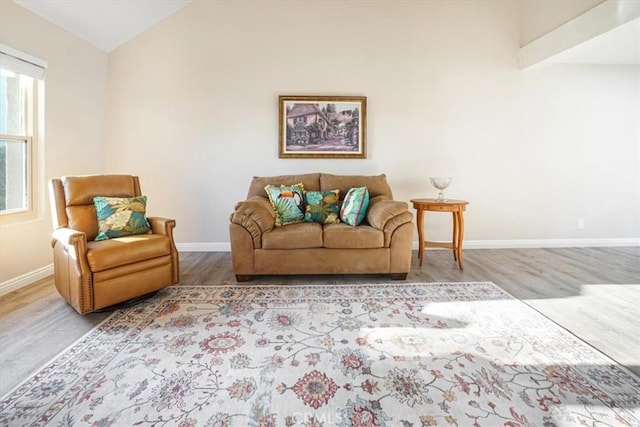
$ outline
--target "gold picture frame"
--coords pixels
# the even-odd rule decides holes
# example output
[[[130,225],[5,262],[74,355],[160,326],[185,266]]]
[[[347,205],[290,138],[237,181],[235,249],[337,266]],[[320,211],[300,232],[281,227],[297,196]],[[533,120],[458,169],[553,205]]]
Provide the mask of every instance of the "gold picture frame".
[[[362,96],[288,96],[280,95],[279,100],[279,158],[351,158],[362,159],[366,158],[366,97]]]

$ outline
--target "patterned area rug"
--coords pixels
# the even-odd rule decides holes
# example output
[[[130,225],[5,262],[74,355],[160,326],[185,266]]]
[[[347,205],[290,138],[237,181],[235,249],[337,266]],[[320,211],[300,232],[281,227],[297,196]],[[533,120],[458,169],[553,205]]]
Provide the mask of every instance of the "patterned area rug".
[[[169,287],[141,305],[117,312],[0,401],[0,424],[12,426],[366,426],[640,426],[640,380],[538,313],[490,283],[425,284],[293,286]]]

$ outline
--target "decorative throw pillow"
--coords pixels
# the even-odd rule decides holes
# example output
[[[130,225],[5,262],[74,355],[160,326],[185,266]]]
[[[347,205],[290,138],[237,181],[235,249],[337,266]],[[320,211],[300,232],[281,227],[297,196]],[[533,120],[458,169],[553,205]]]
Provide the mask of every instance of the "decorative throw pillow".
[[[339,189],[326,191],[305,191],[305,195],[306,209],[304,217],[304,222],[316,222],[322,224],[340,223],[338,202],[339,198]]]
[[[142,196],[129,198],[123,197],[106,197],[98,196],[93,199],[97,213],[99,229],[99,233],[95,239],[96,241],[105,240],[111,238],[146,233],[150,231],[150,226],[145,215],[147,198],[146,196]]]
[[[358,187],[352,188],[346,193],[340,212],[340,219],[344,222],[352,226],[356,226],[362,223],[365,217],[369,202],[369,193],[367,187]]]
[[[276,217],[275,226],[281,226],[294,223],[302,222],[304,218],[304,187],[302,183],[298,183],[290,186],[283,186],[267,185],[265,189],[271,204],[275,211]]]

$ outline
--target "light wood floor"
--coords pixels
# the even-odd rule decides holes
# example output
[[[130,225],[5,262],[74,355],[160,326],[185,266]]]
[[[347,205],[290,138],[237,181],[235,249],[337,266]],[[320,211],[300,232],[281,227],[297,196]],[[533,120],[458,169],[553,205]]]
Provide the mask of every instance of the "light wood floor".
[[[515,297],[521,300],[640,376],[640,247],[594,248],[464,250],[465,271],[459,271],[448,250],[431,250],[426,252],[424,265],[420,267],[414,254],[413,267],[406,281],[413,282],[436,282],[491,281]],[[109,313],[97,313],[81,316],[68,306],[55,290],[52,279],[48,278],[0,298],[0,397],[74,342],[109,315]],[[180,253],[181,285],[235,284],[229,253]],[[389,281],[388,276],[368,275],[343,275],[339,276],[278,276],[258,278],[246,286],[256,284],[355,283],[384,283]]]

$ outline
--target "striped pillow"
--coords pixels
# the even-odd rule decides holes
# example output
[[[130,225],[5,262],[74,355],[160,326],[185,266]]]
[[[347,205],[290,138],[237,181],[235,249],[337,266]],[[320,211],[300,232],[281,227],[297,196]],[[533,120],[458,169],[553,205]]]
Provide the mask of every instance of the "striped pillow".
[[[363,221],[366,215],[369,202],[369,194],[368,189],[365,185],[364,187],[358,187],[352,188],[346,193],[340,212],[340,219],[347,224],[354,226],[360,225]]]

